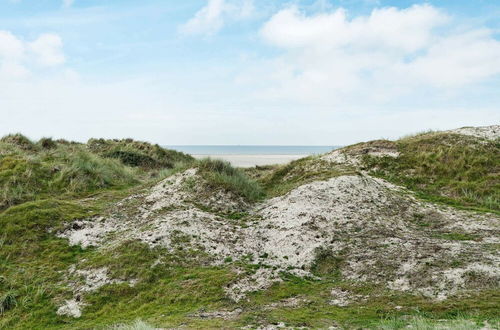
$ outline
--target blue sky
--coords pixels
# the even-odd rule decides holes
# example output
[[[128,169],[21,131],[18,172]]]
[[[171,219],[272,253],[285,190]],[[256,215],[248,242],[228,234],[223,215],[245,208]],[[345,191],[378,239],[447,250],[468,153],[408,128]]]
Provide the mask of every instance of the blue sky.
[[[130,137],[168,144],[301,144],[336,145],[383,137],[391,138],[426,129],[444,129],[468,125],[487,125],[500,123],[500,3],[496,1],[381,1],[370,0],[304,1],[220,0],[149,1],[73,0],[0,0],[0,129],[0,135],[19,131],[33,138],[44,136],[61,137],[83,141],[91,137]]]

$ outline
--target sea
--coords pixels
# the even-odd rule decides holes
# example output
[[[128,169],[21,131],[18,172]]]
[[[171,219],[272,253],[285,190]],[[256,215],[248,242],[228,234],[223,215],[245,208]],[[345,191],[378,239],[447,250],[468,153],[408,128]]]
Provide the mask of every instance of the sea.
[[[252,145],[173,145],[164,147],[193,155],[303,155],[305,156],[325,153],[340,147],[338,146],[294,146]]]

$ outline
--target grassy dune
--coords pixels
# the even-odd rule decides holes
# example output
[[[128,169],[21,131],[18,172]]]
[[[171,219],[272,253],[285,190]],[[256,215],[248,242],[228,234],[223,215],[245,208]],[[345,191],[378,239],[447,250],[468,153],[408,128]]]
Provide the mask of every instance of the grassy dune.
[[[335,266],[338,260],[327,256],[317,262],[313,270],[319,278],[300,278],[285,272],[280,275],[282,282],[274,284],[268,290],[251,293],[247,299],[235,304],[227,298],[223,288],[235,280],[234,266],[238,266],[250,275],[266,265],[240,262],[235,264],[230,260],[219,266],[209,265],[208,256],[186,248],[169,251],[160,248],[150,249],[146,244],[131,242],[113,247],[105,253],[96,248],[83,249],[78,246],[68,246],[68,240],[56,237],[57,230],[72,221],[103,214],[118,201],[131,194],[140,192],[165,177],[192,167],[212,186],[230,191],[243,198],[250,204],[283,194],[305,183],[345,174],[357,173],[358,169],[348,166],[334,166],[316,157],[310,157],[282,166],[261,167],[242,171],[222,161],[208,159],[196,161],[190,156],[147,143],[130,140],[111,140],[93,139],[85,144],[44,138],[34,143],[20,134],[0,138],[0,328],[38,329],[47,328],[78,329],[150,329],[154,326],[169,327],[186,326],[196,328],[234,328],[250,324],[275,324],[282,322],[294,327],[326,328],[332,326],[356,328],[400,329],[410,326],[417,329],[476,329],[486,325],[498,328],[499,321],[498,304],[500,297],[498,290],[483,291],[438,302],[415,295],[387,290],[380,285],[360,285],[340,277]],[[364,170],[414,191],[421,198],[463,208],[498,212],[500,195],[499,176],[500,157],[499,144],[452,134],[430,133],[389,142],[400,154],[399,158],[362,156],[362,165]],[[77,263],[88,268],[108,267],[111,277],[122,279],[134,278],[138,284],[131,286],[124,282],[106,285],[85,297],[88,306],[80,319],[56,315],[57,306],[73,295],[61,284],[68,268]],[[370,300],[344,307],[331,305],[329,292],[335,290],[350,290],[359,296],[370,295]],[[198,311],[237,310],[242,310],[233,319],[193,317]],[[308,302],[297,308],[281,304],[285,300],[298,298]]]
[[[375,157],[365,156],[363,160],[366,169],[370,170],[372,174],[376,175],[414,191],[421,197],[432,201],[443,202],[454,206],[499,212],[500,208],[500,141],[489,141],[468,136],[448,133],[433,132],[407,137],[399,140],[394,143],[400,154],[398,158],[386,157]]]

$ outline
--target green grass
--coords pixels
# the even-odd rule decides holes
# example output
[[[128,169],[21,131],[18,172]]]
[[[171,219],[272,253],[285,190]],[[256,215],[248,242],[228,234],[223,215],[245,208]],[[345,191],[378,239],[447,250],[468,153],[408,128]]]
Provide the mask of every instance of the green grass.
[[[479,322],[463,317],[457,317],[456,319],[448,320],[439,320],[431,319],[420,316],[413,316],[405,318],[398,318],[392,317],[380,322],[375,326],[379,329],[386,330],[406,329],[408,328],[420,330],[432,330],[436,329],[447,330],[463,330],[484,329],[488,325],[498,327],[498,319],[493,325],[486,321],[487,322]]]
[[[84,218],[97,214],[115,201],[111,198],[106,202],[99,200],[89,203],[52,200],[35,201],[12,207],[0,213],[0,298],[0,328],[60,328],[83,329],[102,327],[124,321],[132,321],[145,315],[178,326],[187,315],[205,306],[216,306],[226,301],[223,289],[235,275],[222,268],[207,266],[204,254],[184,249],[172,253],[163,249],[150,249],[147,245],[136,242],[127,242],[108,251],[90,249],[82,250],[79,246],[70,247],[65,239],[56,238],[55,233],[73,219]],[[127,283],[108,285],[84,298],[89,304],[80,320],[56,315],[57,306],[73,295],[63,285],[68,267],[79,263],[79,269],[91,269],[107,267],[112,278],[138,281],[132,288]],[[161,260],[160,264],[153,266],[156,260]]]
[[[155,330],[156,328],[145,322],[141,320],[137,320],[130,324],[120,324],[114,325],[109,327],[108,330]]]
[[[125,189],[163,177],[167,174],[167,170],[173,171],[177,168],[191,164],[194,160],[192,157],[176,151],[163,149],[157,145],[153,145],[128,139],[124,140],[98,140],[92,139],[86,144],[63,141],[55,141],[49,138],[44,138],[35,143],[20,134],[4,136],[0,141],[0,210],[23,202],[46,198],[63,196],[69,198],[81,197],[94,194],[107,189]]]
[[[487,141],[460,135],[445,133],[429,133],[405,138],[395,142],[401,155],[397,158],[364,156],[364,166],[375,175],[404,186],[414,191],[422,198],[435,202],[446,203],[457,207],[496,212],[500,212],[500,142]]]
[[[291,327],[327,328],[333,326],[350,329],[374,329],[382,326],[399,326],[412,324],[412,320],[417,318],[430,324],[451,324],[458,319],[480,324],[486,321],[492,324],[498,324],[500,315],[497,309],[499,295],[498,290],[477,292],[468,297],[457,296],[441,302],[419,296],[385,289],[381,286],[345,281],[337,277],[332,277],[321,280],[306,279],[288,275],[282,277],[284,281],[273,285],[269,290],[252,293],[248,302],[242,302],[242,307],[248,311],[241,315],[237,325],[256,324],[275,324],[282,322]],[[366,299],[360,298],[343,307],[330,305],[332,289],[347,291],[350,296],[370,296]],[[296,307],[278,307],[272,310],[264,310],[264,306],[293,297],[304,300],[302,304]]]
[[[36,319],[40,322],[54,321],[56,318],[53,298],[64,291],[58,283],[62,279],[63,273],[69,265],[76,262],[82,251],[80,247],[69,247],[66,240],[57,238],[49,229],[61,228],[64,223],[71,220],[92,215],[96,211],[75,203],[55,200],[42,200],[14,206],[0,213],[1,242],[0,255],[0,273],[2,277],[0,284],[0,296],[3,302],[5,313],[0,318],[0,328],[10,328],[27,318]]]
[[[323,277],[330,277],[339,278],[341,265],[344,260],[343,256],[339,254],[334,254],[331,249],[317,248],[314,262],[312,263],[311,270],[312,274]]]
[[[92,151],[102,156],[110,158],[119,159],[123,164],[134,167],[153,168],[173,168],[176,163],[185,162],[191,162],[195,159],[191,156],[178,151],[165,149],[156,144],[155,145],[145,142],[137,141],[130,139],[115,140],[95,139],[90,139],[87,144],[88,148]]]
[[[84,144],[46,138],[34,143],[20,134],[0,138],[0,329],[150,329],[154,327],[229,328],[282,322],[291,327],[329,328],[327,327],[399,329],[409,326],[417,329],[448,328],[475,329],[487,323],[498,328],[500,295],[497,289],[477,291],[467,296],[458,296],[439,302],[419,296],[386,290],[380,285],[355,283],[344,280],[339,271],[344,256],[319,249],[311,270],[319,279],[297,277],[287,273],[281,273],[282,282],[273,284],[269,289],[249,294],[248,299],[235,304],[227,298],[223,289],[241,276],[234,272],[236,265],[250,272],[265,266],[227,259],[222,266],[210,266],[210,256],[190,248],[189,237],[180,235],[170,237],[175,243],[173,249],[153,248],[138,242],[130,241],[102,250],[68,245],[67,240],[56,237],[57,232],[73,221],[103,214],[119,200],[155,183],[160,179],[194,166],[198,167],[200,174],[214,187],[227,189],[251,202],[283,194],[300,185],[317,180],[325,180],[338,175],[355,173],[352,169],[329,165],[312,156],[283,166],[257,168],[245,171],[237,169],[222,161],[206,159],[198,162],[185,155],[142,142],[130,140],[92,140]],[[366,166],[376,174],[413,189],[426,198],[487,210],[497,210],[498,192],[498,144],[432,134],[400,140],[397,144],[402,159],[366,159]],[[87,304],[80,319],[56,315],[57,307],[74,295],[66,286],[68,267],[77,264],[79,269],[107,268],[110,277],[126,282],[106,285],[84,297]],[[330,305],[332,289],[345,290],[355,295],[371,297],[342,307]],[[193,315],[200,311],[233,310],[240,307],[243,312],[232,320],[199,318]],[[453,232],[436,234],[436,239],[457,240],[475,240],[476,236]],[[243,212],[219,214],[235,222],[244,222],[250,215]],[[414,224],[426,231],[431,225],[425,215],[415,214]],[[305,300],[297,307],[280,306],[282,299],[295,298]],[[484,281],[471,272],[470,281]],[[258,259],[265,263],[267,255]],[[265,307],[275,303],[273,310]]]
[[[16,292],[11,290],[4,293],[0,296],[0,315],[4,314],[4,312],[17,306],[17,301],[16,296],[17,296]]]
[[[322,160],[315,156],[311,156],[299,159],[278,167],[270,171],[266,166],[261,169],[264,173],[262,176],[257,173],[258,169],[253,169],[252,175],[258,178],[258,181],[263,187],[269,197],[281,196],[301,185],[316,181],[326,180],[341,175],[355,174],[356,172],[349,168],[337,166],[333,166],[328,162]]]
[[[478,237],[474,235],[466,233],[440,233],[442,234],[437,234],[433,236],[436,238],[451,240],[463,241],[476,240]]]
[[[198,161],[197,166],[199,169],[199,174],[203,176],[209,183],[215,187],[221,187],[238,195],[251,202],[259,201],[265,197],[265,193],[260,186],[259,183],[247,176],[244,171],[241,170],[230,165],[230,163],[222,160],[206,158]]]

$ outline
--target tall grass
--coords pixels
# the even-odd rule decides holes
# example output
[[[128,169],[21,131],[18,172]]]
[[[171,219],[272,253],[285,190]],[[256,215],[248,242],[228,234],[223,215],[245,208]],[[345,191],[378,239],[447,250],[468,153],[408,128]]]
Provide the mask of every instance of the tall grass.
[[[222,160],[206,158],[197,162],[199,172],[209,183],[233,192],[251,202],[258,201],[264,197],[264,192],[258,183],[246,175],[242,170],[235,168],[228,162]]]
[[[194,158],[191,156],[178,151],[165,149],[156,144],[152,144],[145,142],[137,141],[130,139],[113,140],[97,139],[90,139],[87,144],[89,150],[104,157],[117,159],[126,165],[136,167],[140,167],[152,169],[167,168],[173,168],[177,162],[193,162]]]
[[[488,210],[500,211],[500,146],[498,142],[487,142],[470,137],[446,133],[430,133],[402,139],[396,142],[401,155],[397,158],[365,156],[364,161],[366,168],[371,169],[373,173],[417,192],[423,197],[433,200],[468,207],[480,208]]]
[[[261,183],[269,197],[281,196],[302,185],[315,181],[320,181],[325,180],[342,175],[354,174],[355,172],[349,169],[332,166],[330,163],[322,160],[317,156],[308,156],[291,162],[287,164],[279,166],[273,170],[268,172],[258,179],[258,182]]]
[[[133,169],[125,166],[117,160],[102,158],[88,152],[80,151],[70,155],[66,155],[66,162],[62,170],[59,171],[51,185],[57,189],[65,190],[69,192],[78,192],[89,191],[110,187],[118,187],[130,185],[138,183],[137,174]]]
[[[29,158],[11,157],[0,157],[0,209],[9,206],[28,200],[34,199],[37,194],[47,190],[51,177],[50,168],[43,163],[36,159]]]
[[[179,162],[189,163],[193,161],[192,157],[172,150],[166,150],[156,145],[130,140],[90,140],[89,145],[61,140],[55,141],[49,138],[44,138],[35,143],[20,134],[6,136],[0,139],[0,210],[23,202],[63,195],[76,196],[83,196],[104,189],[119,189],[129,187],[150,179],[156,179],[163,170],[174,168]]]

